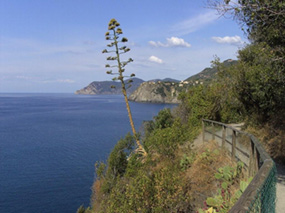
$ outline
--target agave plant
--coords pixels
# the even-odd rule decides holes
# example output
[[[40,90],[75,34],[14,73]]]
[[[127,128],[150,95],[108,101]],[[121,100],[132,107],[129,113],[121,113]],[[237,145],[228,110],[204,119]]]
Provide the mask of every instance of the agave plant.
[[[119,27],[120,25],[115,19],[111,19],[108,26],[108,30],[105,34],[106,40],[111,41],[106,47],[113,48],[112,50],[103,49],[102,53],[112,53],[116,56],[108,56],[107,59],[109,61],[116,61],[116,63],[112,65],[113,64],[106,64],[105,67],[111,69],[106,72],[107,74],[116,76],[111,80],[121,82],[121,86],[122,92],[124,96],[125,101],[131,127],[134,136],[138,147],[136,151],[144,156],[148,155],[140,142],[137,134],[135,128],[129,103],[127,96],[127,90],[131,85],[133,81],[131,78],[136,76],[133,72],[130,76],[124,75],[125,70],[125,66],[134,60],[131,58],[122,62],[120,56],[130,51],[130,48],[124,45],[124,43],[128,42],[128,39],[124,37],[120,38],[123,33],[122,29]],[[128,76],[129,80],[127,82],[123,79]],[[114,67],[118,72],[112,72]],[[122,46],[118,45],[123,44]]]

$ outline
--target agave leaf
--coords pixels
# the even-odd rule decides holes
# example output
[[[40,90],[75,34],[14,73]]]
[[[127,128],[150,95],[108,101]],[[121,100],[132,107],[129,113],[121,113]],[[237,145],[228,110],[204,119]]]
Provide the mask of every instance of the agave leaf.
[[[244,192],[247,187],[249,183],[244,181],[241,181],[240,184],[240,188],[241,192]]]
[[[219,180],[220,179],[224,176],[220,173],[215,173],[215,178]]]
[[[208,197],[206,201],[207,205],[214,207],[220,207],[222,204],[223,200],[221,196],[215,196],[217,197],[212,198],[214,197]]]
[[[237,201],[242,194],[242,191],[240,190],[239,190],[235,192],[234,197],[235,201],[236,199]]]
[[[219,155],[219,153],[220,153],[218,149],[216,149],[212,152],[214,153],[212,154]]]
[[[224,182],[221,184],[222,188],[226,190],[228,187],[228,183],[226,182]]]

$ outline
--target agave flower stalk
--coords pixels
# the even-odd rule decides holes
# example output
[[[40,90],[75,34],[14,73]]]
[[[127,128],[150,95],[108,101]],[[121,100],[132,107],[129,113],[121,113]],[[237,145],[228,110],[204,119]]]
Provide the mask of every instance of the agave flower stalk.
[[[118,27],[121,25],[114,19],[111,19],[108,26],[108,30],[105,35],[106,40],[110,41],[112,42],[106,46],[109,47],[115,47],[115,50],[109,50],[105,49],[101,52],[104,53],[115,53],[115,56],[111,56],[107,57],[108,62],[109,61],[116,61],[117,63],[116,65],[112,65],[108,64],[105,65],[106,68],[117,68],[119,72],[115,73],[114,74],[112,70],[110,70],[105,73],[117,76],[112,79],[115,81],[120,81],[121,83],[121,87],[125,102],[131,127],[134,136],[138,147],[136,151],[140,153],[144,156],[148,155],[147,154],[140,142],[137,134],[135,128],[130,107],[129,102],[127,96],[127,90],[130,86],[131,88],[132,79],[129,79],[126,83],[124,80],[125,77],[130,77],[131,78],[136,76],[133,73],[129,76],[125,76],[124,74],[125,70],[124,67],[129,63],[133,62],[133,58],[130,58],[126,61],[121,61],[120,56],[122,54],[126,53],[130,51],[130,50],[131,49],[126,46],[119,47],[119,43],[125,43],[129,40],[123,36],[120,40],[120,35],[123,34],[122,29]],[[114,86],[111,87],[114,88]]]

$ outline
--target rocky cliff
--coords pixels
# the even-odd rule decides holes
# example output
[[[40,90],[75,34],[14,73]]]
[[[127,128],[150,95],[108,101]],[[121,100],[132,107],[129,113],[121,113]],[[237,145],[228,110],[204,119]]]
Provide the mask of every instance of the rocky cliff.
[[[172,82],[174,83],[168,82],[160,82],[148,81],[150,82],[145,82],[140,85],[129,97],[130,102],[131,101],[142,102],[163,103],[172,103],[176,104],[179,103],[178,96],[180,90],[179,88],[179,84]]]

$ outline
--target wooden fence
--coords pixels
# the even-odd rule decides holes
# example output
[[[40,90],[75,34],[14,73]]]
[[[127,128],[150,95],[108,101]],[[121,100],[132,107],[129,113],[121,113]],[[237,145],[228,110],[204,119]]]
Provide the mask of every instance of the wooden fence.
[[[205,119],[202,120],[203,134],[203,141],[215,140],[222,147],[228,150],[232,158],[236,159],[243,162],[250,178],[251,175],[253,179],[240,198],[229,212],[235,213],[240,212],[275,212],[276,192],[276,167],[274,162],[266,152],[257,138],[250,134],[239,130],[229,125],[223,123]]]

